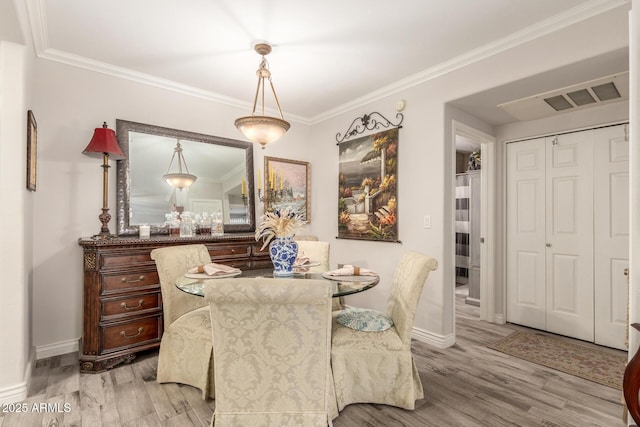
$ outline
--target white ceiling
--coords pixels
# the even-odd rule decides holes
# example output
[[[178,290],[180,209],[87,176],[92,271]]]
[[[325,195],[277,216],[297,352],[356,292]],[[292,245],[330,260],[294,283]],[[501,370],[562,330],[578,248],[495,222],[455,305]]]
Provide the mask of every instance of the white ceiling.
[[[291,0],[83,0],[27,0],[29,20],[37,53],[42,57],[153,84],[250,109],[255,90],[255,74],[260,58],[252,49],[256,41],[265,40],[273,44],[273,53],[268,56],[274,84],[286,118],[308,123],[313,123],[349,108],[447,70],[536,37],[541,32],[571,24],[625,3],[625,0],[407,0],[400,2],[361,0],[333,0],[313,1]]]

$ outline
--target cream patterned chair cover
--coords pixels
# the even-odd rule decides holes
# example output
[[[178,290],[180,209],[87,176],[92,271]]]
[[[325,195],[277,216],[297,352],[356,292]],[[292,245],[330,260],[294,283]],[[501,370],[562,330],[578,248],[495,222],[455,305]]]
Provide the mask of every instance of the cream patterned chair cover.
[[[329,242],[322,241],[303,240],[297,241],[299,254],[304,253],[304,255],[309,256],[311,261],[316,261],[321,262],[319,266],[310,267],[308,271],[315,273],[322,273],[330,270],[330,246]],[[333,311],[339,310],[343,309],[343,304],[342,297],[337,297],[332,299],[332,307]]]
[[[424,397],[422,385],[411,352],[411,333],[416,310],[424,284],[430,272],[437,268],[437,261],[425,255],[410,251],[403,256],[393,275],[391,293],[387,305],[386,314],[393,320],[394,326],[382,332],[362,332],[341,325],[336,322],[338,312],[333,314],[332,335],[332,367],[337,401],[339,410],[352,403],[373,403],[386,404],[408,409],[415,409],[415,401]]]
[[[211,339],[211,325],[208,307],[204,298],[186,293],[178,289],[174,284],[177,278],[193,267],[210,263],[211,259],[207,248],[203,245],[181,245],[156,249],[151,252],[151,258],[155,260],[160,282],[163,303],[164,331],[160,347],[157,372],[157,382],[162,383],[172,382],[191,385],[202,390],[203,399],[214,396],[212,344]]]
[[[324,280],[285,278],[252,278],[248,279],[221,279],[210,281],[205,285],[205,298],[210,307],[214,347],[216,402],[212,426],[265,426],[323,426],[332,425],[331,419],[337,415],[337,411],[330,367],[331,285]]]
[[[298,247],[298,254],[303,254],[309,257],[311,261],[317,261],[321,265],[308,268],[310,272],[325,272],[330,270],[329,264],[330,248],[329,242],[321,241],[312,241],[304,240],[302,241],[297,241]]]
[[[319,240],[317,236],[313,235],[297,235],[293,237],[296,242],[303,241],[317,241]]]

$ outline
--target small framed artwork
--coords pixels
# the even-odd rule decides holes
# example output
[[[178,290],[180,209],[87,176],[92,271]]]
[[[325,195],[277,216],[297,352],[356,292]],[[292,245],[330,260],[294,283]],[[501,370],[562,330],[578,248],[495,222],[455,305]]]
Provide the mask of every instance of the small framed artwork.
[[[258,189],[261,199],[264,203],[265,212],[280,209],[291,206],[297,214],[301,216],[304,221],[310,223],[310,171],[309,162],[285,159],[265,156],[264,160],[265,164],[264,176],[262,178],[259,171]],[[259,181],[264,177],[264,182]]]
[[[26,188],[31,191],[36,191],[36,181],[37,159],[37,123],[33,112],[29,109],[27,120],[27,153],[26,176]]]

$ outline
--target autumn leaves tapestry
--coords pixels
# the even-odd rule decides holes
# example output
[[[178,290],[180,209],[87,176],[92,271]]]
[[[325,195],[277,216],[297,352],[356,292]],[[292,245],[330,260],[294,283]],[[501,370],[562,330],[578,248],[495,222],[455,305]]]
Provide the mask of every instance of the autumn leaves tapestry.
[[[390,130],[344,142],[339,144],[339,170],[338,237],[343,238],[388,241],[398,241],[397,222],[397,169],[398,127]]]

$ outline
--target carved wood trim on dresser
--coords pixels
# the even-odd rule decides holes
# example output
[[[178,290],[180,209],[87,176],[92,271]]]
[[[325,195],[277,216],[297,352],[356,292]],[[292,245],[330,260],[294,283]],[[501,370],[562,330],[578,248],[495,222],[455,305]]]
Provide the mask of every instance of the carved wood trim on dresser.
[[[237,233],[217,237],[199,236],[191,238],[175,238],[164,235],[143,239],[128,237],[118,237],[104,240],[81,237],[78,242],[83,249],[84,303],[83,339],[80,360],[80,372],[102,372],[119,364],[129,362],[135,358],[137,352],[158,348],[163,332],[162,300],[155,262],[150,257],[150,252],[156,248],[176,245],[203,244],[207,246],[213,261],[233,266],[245,270],[269,267],[271,263],[267,250],[260,251],[261,242],[256,242],[253,233]]]

